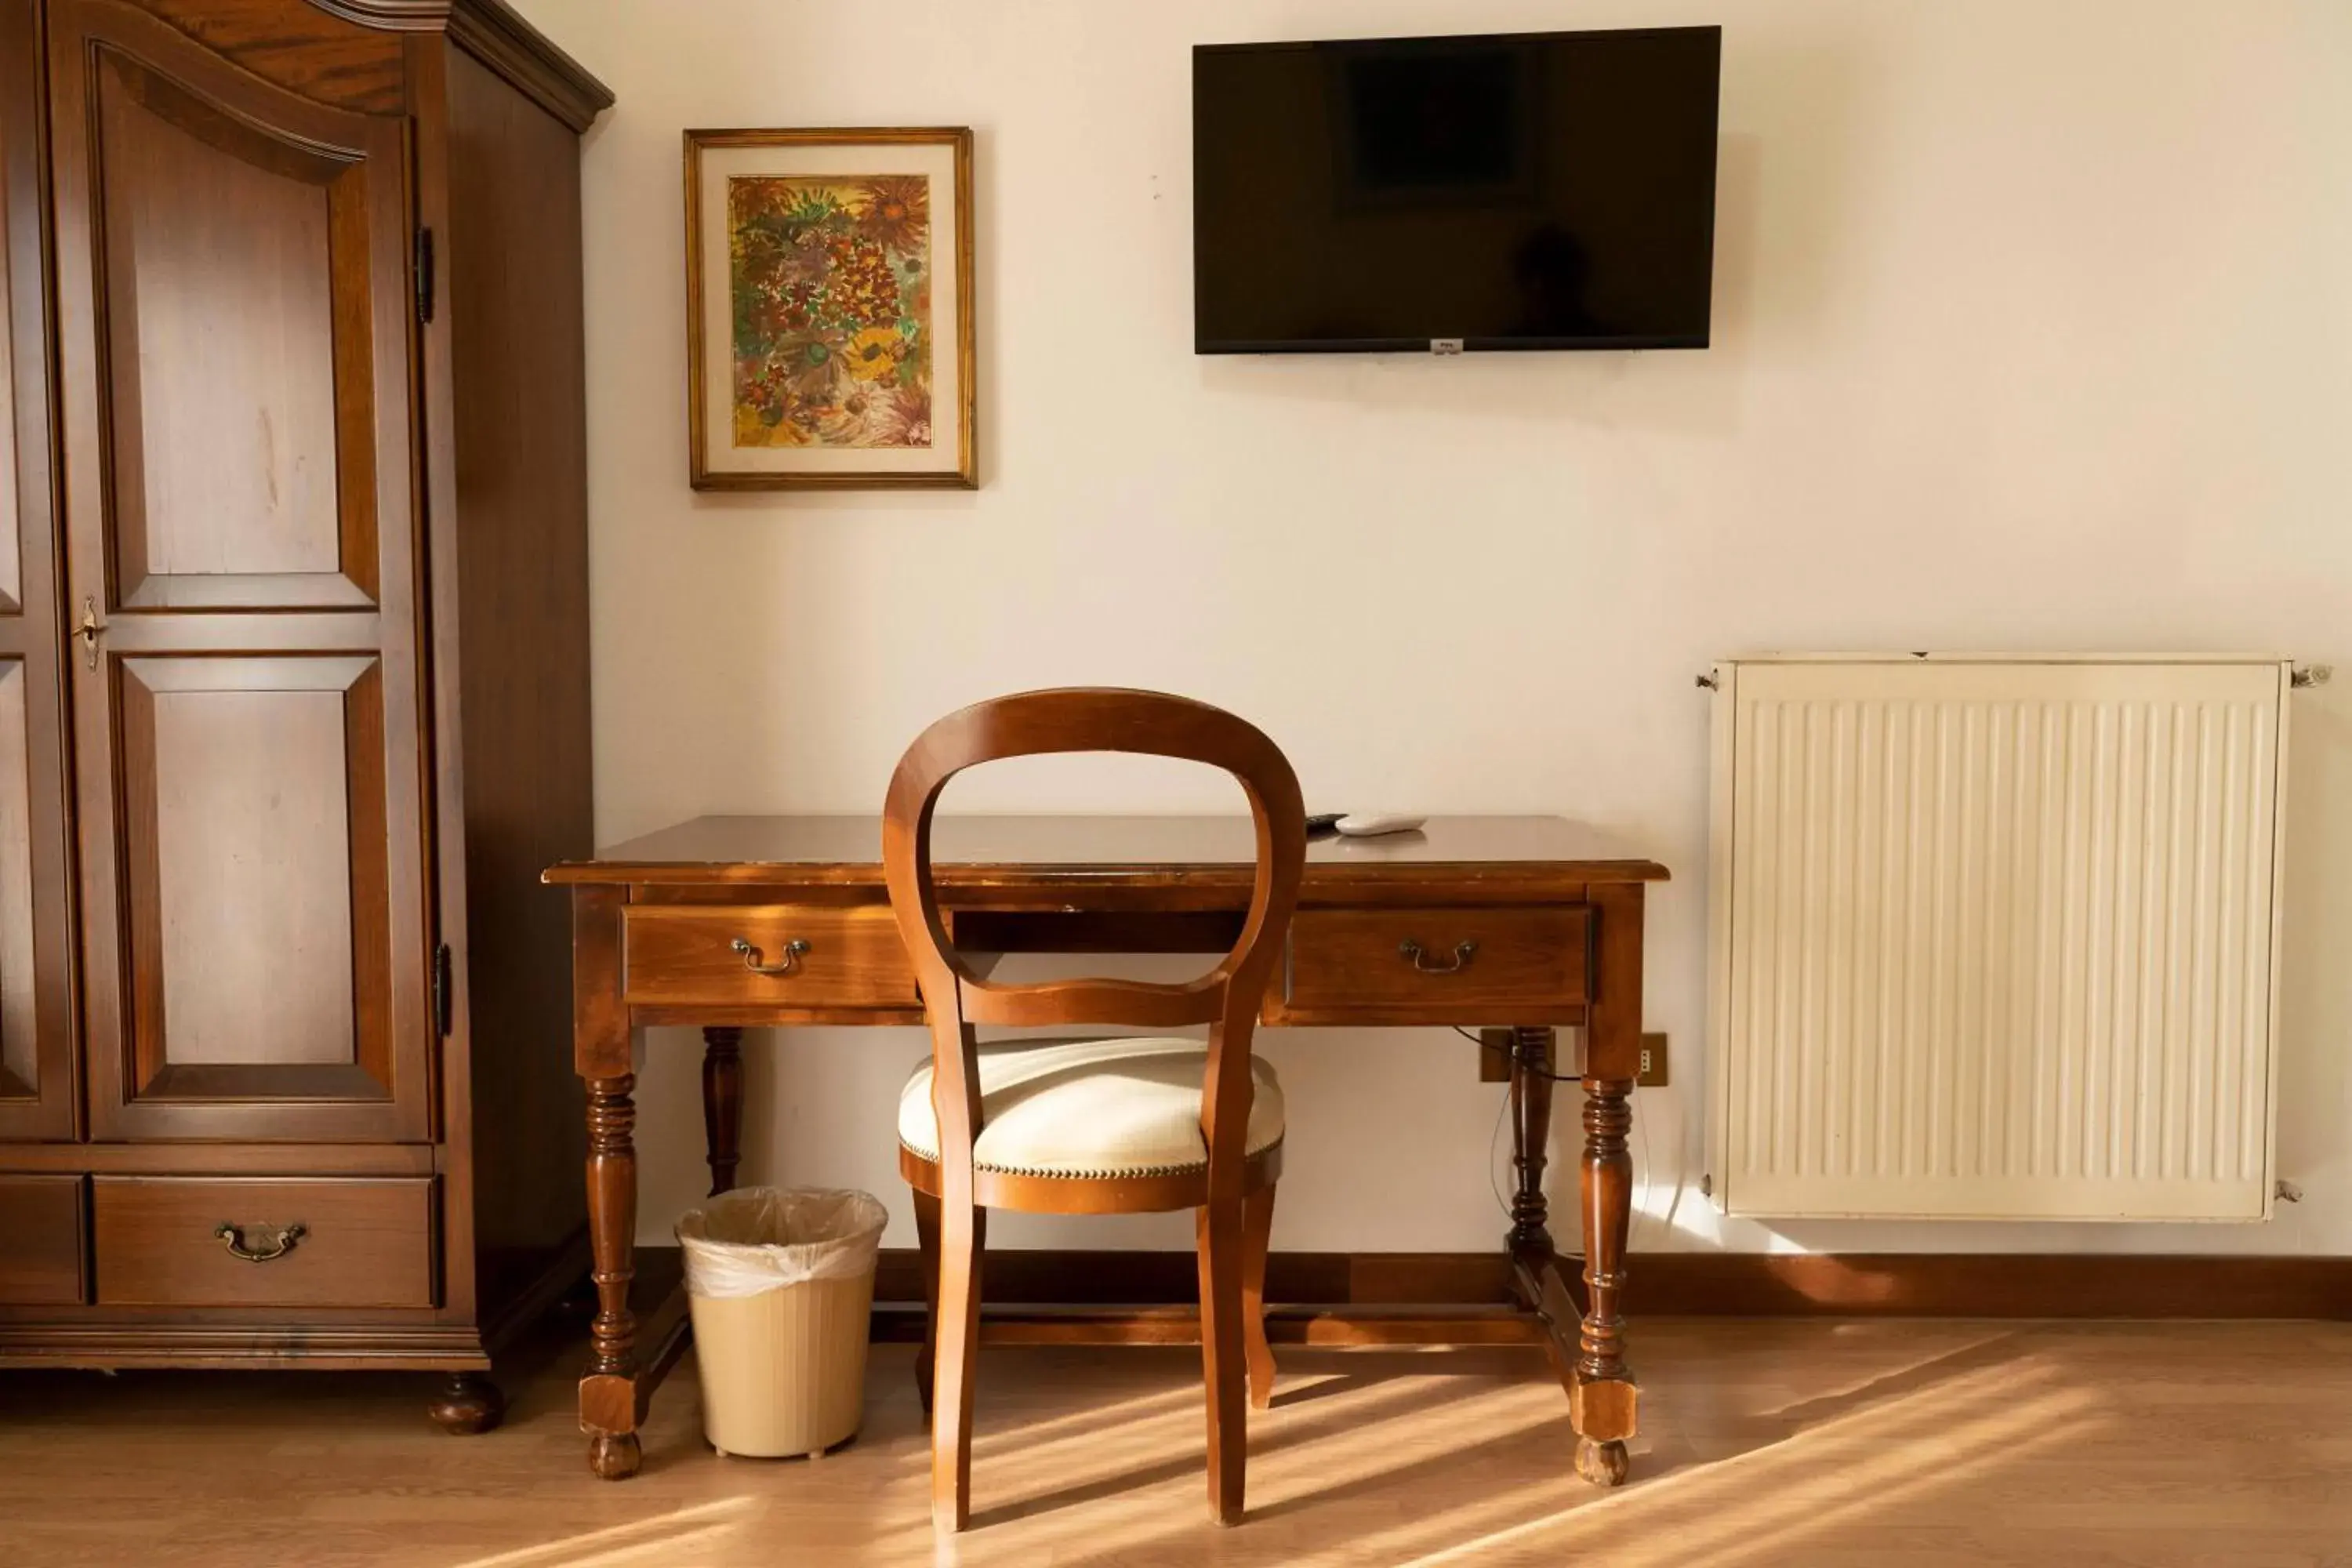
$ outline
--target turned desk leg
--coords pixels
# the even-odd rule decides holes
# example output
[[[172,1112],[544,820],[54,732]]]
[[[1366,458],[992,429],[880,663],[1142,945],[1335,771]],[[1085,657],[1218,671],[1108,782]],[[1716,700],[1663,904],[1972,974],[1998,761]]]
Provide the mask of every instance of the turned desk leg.
[[[1624,1480],[1628,1463],[1625,1441],[1635,1430],[1635,1390],[1623,1358],[1622,1298],[1631,1204],[1631,1163],[1625,1139],[1631,1124],[1630,1080],[1587,1079],[1583,1121],[1587,1139],[1580,1169],[1588,1298],[1580,1326],[1570,1411],[1580,1436],[1576,1467],[1586,1479],[1612,1487]]]
[[[1515,1186],[1509,1207],[1513,1224],[1507,1238],[1514,1259],[1541,1267],[1552,1258],[1554,1244],[1548,1228],[1548,1202],[1544,1188],[1552,1105],[1556,1035],[1549,1027],[1519,1027],[1512,1030],[1509,1089]]]
[[[1555,1085],[1557,1034],[1553,1028],[1536,1026],[1511,1030],[1509,1101],[1515,1184],[1509,1207],[1513,1224],[1507,1238],[1514,1289],[1520,1305],[1541,1318],[1546,1331],[1543,1343],[1552,1367],[1572,1399],[1577,1386],[1578,1332],[1581,1313],[1560,1274],[1560,1264],[1549,1226],[1549,1207],[1544,1185]]]
[[[1637,1389],[1624,1360],[1622,1303],[1632,1198],[1631,1099],[1639,1063],[1642,989],[1643,889],[1633,884],[1593,889],[1591,898],[1599,921],[1597,973],[1587,1030],[1583,1120],[1585,1138],[1580,1173],[1588,1295],[1580,1328],[1570,1401],[1572,1419],[1579,1436],[1576,1464],[1580,1476],[1599,1485],[1616,1486],[1625,1479],[1628,1468],[1627,1440],[1637,1431]]]
[[[715,1195],[733,1190],[740,1159],[742,1110],[740,1044],[742,1029],[731,1026],[709,1026],[702,1030],[706,1047],[702,1079],[708,1162],[711,1173],[710,1194]]]
[[[590,1439],[590,1469],[602,1479],[619,1479],[635,1474],[639,1468],[637,1323],[630,1307],[637,1200],[631,1030],[620,981],[621,924],[625,888],[584,885],[573,890],[575,1067],[586,1085],[585,1184],[597,1310],[591,1325],[591,1362],[579,1390],[579,1425]]]
[[[591,1436],[590,1468],[602,1479],[621,1479],[636,1473],[642,1457],[636,1428],[636,1321],[629,1305],[636,1214],[636,1174],[634,1147],[634,1077],[626,1075],[589,1080],[587,1183],[597,1311],[591,1326],[592,1363],[581,1386],[581,1426]]]

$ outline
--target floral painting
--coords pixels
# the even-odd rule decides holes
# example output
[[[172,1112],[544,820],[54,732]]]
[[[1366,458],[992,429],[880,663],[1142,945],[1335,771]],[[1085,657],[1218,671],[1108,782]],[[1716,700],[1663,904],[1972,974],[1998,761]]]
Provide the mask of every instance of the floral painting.
[[[933,237],[929,181],[919,174],[736,176],[727,181],[727,239],[730,286],[733,439],[739,448],[929,448],[933,441]]]
[[[688,479],[698,491],[978,487],[972,132],[965,127],[688,130],[685,133]]]

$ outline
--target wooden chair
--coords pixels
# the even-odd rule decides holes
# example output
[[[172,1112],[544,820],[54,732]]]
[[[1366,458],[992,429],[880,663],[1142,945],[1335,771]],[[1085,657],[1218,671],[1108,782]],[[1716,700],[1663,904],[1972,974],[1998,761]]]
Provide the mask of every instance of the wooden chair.
[[[934,1048],[901,1097],[900,1167],[911,1185],[932,1297],[924,1383],[933,1429],[933,1521],[947,1531],[968,1526],[973,1377],[986,1208],[1076,1215],[1196,1209],[1211,1508],[1220,1523],[1239,1521],[1245,1482],[1244,1394],[1262,1408],[1270,1396],[1274,1369],[1261,1319],[1264,1275],[1285,1121],[1278,1082],[1250,1049],[1254,1026],[1297,898],[1307,839],[1300,791],[1293,770],[1269,738],[1244,721],[1204,704],[1153,692],[1083,689],[1031,692],[977,704],[934,723],[906,752],[890,785],[884,815],[884,861],[890,900],[929,1010]],[[974,973],[957,954],[942,921],[929,857],[933,808],[947,780],[977,763],[1019,755],[1110,751],[1192,760],[1225,769],[1243,784],[1255,824],[1257,863],[1251,905],[1237,944],[1211,972],[1184,984],[1097,979],[1001,985]],[[974,1026],[1055,1026],[1078,1024],[1162,1029],[1206,1024],[1207,1042],[1160,1037],[976,1043]]]

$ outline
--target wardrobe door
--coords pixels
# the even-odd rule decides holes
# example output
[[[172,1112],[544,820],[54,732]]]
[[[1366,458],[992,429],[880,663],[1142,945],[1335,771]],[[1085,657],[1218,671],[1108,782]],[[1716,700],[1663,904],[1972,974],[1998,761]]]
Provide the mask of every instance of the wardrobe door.
[[[33,0],[0,0],[0,1139],[72,1139],[77,1105],[71,1010],[71,953],[58,670],[58,626],[39,132],[42,89],[40,42]]]
[[[431,1046],[411,434],[414,340],[407,121],[325,106],[261,80],[120,0],[54,0],[50,7],[51,128],[68,503],[66,514],[91,1127],[98,1137],[420,1141],[431,1135]]]

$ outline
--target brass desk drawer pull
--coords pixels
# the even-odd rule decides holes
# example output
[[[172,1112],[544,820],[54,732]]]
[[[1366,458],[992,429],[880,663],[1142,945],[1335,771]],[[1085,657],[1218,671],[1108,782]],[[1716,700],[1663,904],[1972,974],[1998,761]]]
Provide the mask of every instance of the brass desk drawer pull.
[[[1414,941],[1408,939],[1400,943],[1399,953],[1411,962],[1417,972],[1432,974],[1444,974],[1456,973],[1465,968],[1477,948],[1475,941],[1465,940],[1455,945],[1450,962],[1432,962],[1428,952]]]
[[[1507,1018],[1528,1024],[1580,1023],[1588,994],[1591,910],[1580,905],[1507,905],[1411,907],[1308,908],[1293,919],[1285,994],[1267,1021],[1342,1025],[1457,1022],[1464,1017]]]
[[[772,965],[762,964],[761,949],[743,937],[738,936],[730,942],[731,950],[742,956],[745,967],[752,973],[779,978],[793,973],[800,966],[800,959],[810,951],[810,943],[804,940],[792,938],[784,946],[782,963]]]
[[[723,906],[649,902],[629,906],[624,915],[624,975],[625,1000],[634,1007],[826,1009],[916,1011],[921,1007],[910,960],[887,904]]]
[[[307,1233],[307,1226],[299,1222],[278,1227],[274,1244],[264,1247],[248,1247],[244,1241],[244,1228],[227,1221],[216,1226],[214,1234],[232,1256],[241,1260],[258,1264],[272,1261],[289,1255]],[[257,1230],[268,1228],[257,1226]]]

